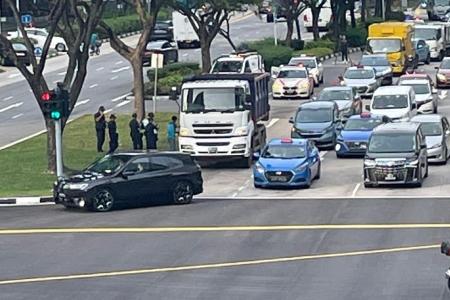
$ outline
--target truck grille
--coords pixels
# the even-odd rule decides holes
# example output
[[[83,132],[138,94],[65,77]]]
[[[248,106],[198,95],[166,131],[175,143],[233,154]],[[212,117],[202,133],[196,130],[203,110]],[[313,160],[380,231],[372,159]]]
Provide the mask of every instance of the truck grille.
[[[293,173],[289,171],[267,171],[265,174],[266,177],[269,182],[274,183],[285,183],[289,182],[292,178],[293,177]]]
[[[209,129],[194,129],[194,133],[197,134],[229,134],[232,132],[232,128],[230,129],[213,128]]]
[[[196,143],[198,146],[215,147],[223,146],[227,146],[231,143],[227,142],[198,142]]]
[[[197,128],[200,127],[204,128],[217,127],[233,127],[233,124],[231,123],[214,124],[207,123],[205,124],[195,124],[191,125],[195,128],[196,126]]]
[[[193,130],[195,134],[207,135],[222,134],[231,134],[233,130],[233,126],[235,126],[231,123],[215,124],[211,124],[207,123],[209,124],[193,124],[194,129]]]

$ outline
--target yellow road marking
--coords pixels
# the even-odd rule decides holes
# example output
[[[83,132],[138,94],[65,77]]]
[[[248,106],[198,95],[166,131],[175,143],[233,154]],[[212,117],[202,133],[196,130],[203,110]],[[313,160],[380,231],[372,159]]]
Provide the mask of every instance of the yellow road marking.
[[[386,249],[367,250],[348,252],[310,255],[287,257],[272,258],[231,262],[211,263],[196,265],[176,266],[172,267],[129,270],[81,274],[38,277],[4,280],[0,280],[0,285],[43,282],[57,281],[66,280],[85,279],[107,277],[112,277],[156,273],[183,271],[187,271],[207,269],[234,267],[244,266],[259,265],[275,263],[280,263],[319,259],[357,256],[366,255],[413,251],[434,249],[440,247],[440,245],[419,245],[421,246],[402,247]]]
[[[300,230],[358,230],[403,229],[446,229],[450,228],[450,224],[441,224],[437,223],[435,224],[340,224],[306,225],[266,225],[244,226],[197,226],[175,227],[124,227],[82,228],[30,228],[0,229],[0,235],[36,234],[60,234],[93,233],[160,233],[183,232],[210,232],[233,231],[277,231]]]

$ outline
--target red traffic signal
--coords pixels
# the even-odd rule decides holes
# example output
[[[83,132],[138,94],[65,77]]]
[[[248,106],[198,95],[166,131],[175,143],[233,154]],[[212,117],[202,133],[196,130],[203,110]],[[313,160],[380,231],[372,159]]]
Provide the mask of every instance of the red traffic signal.
[[[42,93],[41,98],[42,101],[49,101],[51,100],[53,95],[52,94],[50,91],[44,91],[46,92]]]

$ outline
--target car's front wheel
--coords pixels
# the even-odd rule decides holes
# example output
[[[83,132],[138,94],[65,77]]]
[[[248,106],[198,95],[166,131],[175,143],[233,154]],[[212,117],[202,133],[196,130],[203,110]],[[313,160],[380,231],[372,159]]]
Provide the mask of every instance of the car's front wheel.
[[[113,195],[109,190],[105,189],[101,189],[96,192],[92,198],[92,202],[91,207],[92,210],[98,212],[105,212],[109,211],[113,208],[114,204],[114,199]]]
[[[58,52],[62,52],[66,51],[66,46],[64,44],[60,43],[58,43],[55,48]]]
[[[176,204],[187,204],[191,203],[194,195],[193,188],[191,183],[186,181],[180,181],[175,184],[173,188],[172,193],[173,202]]]

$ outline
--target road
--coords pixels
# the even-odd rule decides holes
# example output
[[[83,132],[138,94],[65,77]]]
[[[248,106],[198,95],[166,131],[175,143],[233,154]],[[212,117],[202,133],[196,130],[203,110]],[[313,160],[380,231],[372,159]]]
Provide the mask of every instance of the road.
[[[2,250],[0,290],[1,299],[261,299],[343,299],[347,300],[374,299],[448,299],[449,295],[443,275],[449,260],[439,253],[439,241],[447,238],[450,218],[448,214],[449,200],[412,198],[403,200],[380,199],[376,200],[330,199],[326,200],[312,200],[296,201],[275,199],[259,200],[201,200],[187,206],[164,205],[99,214],[65,210],[58,206],[20,207],[1,208],[0,216],[0,246]],[[24,235],[23,228],[52,228],[46,234],[32,229]],[[389,224],[403,224],[404,228],[392,229]],[[5,228],[21,228],[17,231],[8,233]],[[375,223],[378,228],[364,229],[362,225],[374,227]],[[70,230],[65,233],[56,233],[62,229]],[[100,232],[107,227],[111,232]]]

